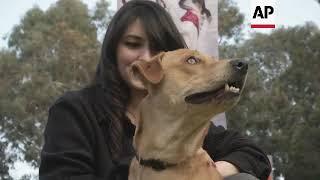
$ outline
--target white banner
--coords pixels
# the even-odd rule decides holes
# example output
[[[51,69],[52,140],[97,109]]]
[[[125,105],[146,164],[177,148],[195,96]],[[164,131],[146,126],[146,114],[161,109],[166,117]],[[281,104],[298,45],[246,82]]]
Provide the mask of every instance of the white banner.
[[[170,13],[180,32],[183,36],[187,44],[190,49],[195,49],[212,56],[218,58],[218,0],[151,0],[156,2],[166,9]],[[226,121],[225,114],[223,113],[216,116],[213,120],[216,125],[221,125],[226,127]],[[119,8],[129,0],[118,0],[117,7]]]

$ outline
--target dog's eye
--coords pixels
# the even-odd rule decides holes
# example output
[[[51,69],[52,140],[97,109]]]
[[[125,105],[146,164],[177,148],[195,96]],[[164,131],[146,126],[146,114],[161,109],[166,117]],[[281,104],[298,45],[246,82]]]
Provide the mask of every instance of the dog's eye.
[[[200,60],[194,57],[190,57],[185,61],[189,64],[196,64],[200,62]]]

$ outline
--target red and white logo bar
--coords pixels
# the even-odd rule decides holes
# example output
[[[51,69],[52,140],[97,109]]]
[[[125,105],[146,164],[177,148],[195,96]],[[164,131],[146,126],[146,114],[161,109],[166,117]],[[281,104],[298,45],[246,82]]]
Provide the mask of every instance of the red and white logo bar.
[[[251,28],[275,28],[275,24],[251,24]]]

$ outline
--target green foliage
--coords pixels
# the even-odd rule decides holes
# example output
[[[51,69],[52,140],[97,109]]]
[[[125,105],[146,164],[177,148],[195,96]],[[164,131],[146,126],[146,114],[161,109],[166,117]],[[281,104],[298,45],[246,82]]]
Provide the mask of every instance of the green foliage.
[[[39,165],[39,156],[42,143],[42,135],[46,121],[48,108],[57,97],[67,90],[83,87],[91,81],[97,62],[101,45],[97,39],[97,28],[96,24],[102,19],[106,24],[109,16],[103,17],[100,11],[99,18],[95,18],[89,14],[88,7],[79,0],[60,0],[51,6],[47,11],[43,11],[37,7],[30,9],[25,15],[17,26],[15,26],[9,39],[9,44],[10,50],[0,50],[0,97],[0,117],[1,147],[0,151],[1,163],[0,175],[4,178],[8,173],[8,168],[15,160],[20,159],[25,160],[36,167]],[[14,152],[18,152],[23,156],[18,156],[14,154],[6,154],[5,152],[9,147]],[[109,4],[104,4],[104,10],[108,11]],[[22,178],[28,179],[28,175]]]
[[[9,171],[9,167],[8,164],[12,163],[15,159],[16,158],[9,155],[9,157],[6,153],[6,149],[8,145],[8,142],[4,141],[2,135],[0,135],[0,167],[0,179],[7,180],[12,180],[8,172]],[[1,132],[1,128],[0,130]]]
[[[249,135],[269,153],[273,155],[276,170],[276,174],[283,173],[286,179],[318,179],[320,176],[320,166],[318,162],[320,161],[320,122],[319,103],[320,75],[318,71],[320,68],[320,31],[318,27],[312,23],[308,23],[303,26],[299,26],[290,28],[280,28],[274,31],[270,35],[262,34],[253,34],[252,38],[239,45],[231,45],[223,48],[221,56],[228,57],[228,52],[235,57],[242,57],[250,63],[250,69],[246,88],[244,91],[240,104],[227,114],[228,123],[230,128],[240,129],[244,132]]]
[[[239,12],[239,9],[233,0],[218,0],[218,30],[220,38],[220,42],[224,42],[224,41],[229,39],[232,38],[237,41],[241,36],[241,31],[243,27],[244,17],[244,15]]]
[[[105,32],[109,22],[110,18],[113,16],[114,12],[109,10],[108,9],[110,5],[108,1],[104,0],[101,0],[97,2],[95,8],[92,18],[92,21],[95,22],[95,23],[98,28],[98,33],[103,33]]]

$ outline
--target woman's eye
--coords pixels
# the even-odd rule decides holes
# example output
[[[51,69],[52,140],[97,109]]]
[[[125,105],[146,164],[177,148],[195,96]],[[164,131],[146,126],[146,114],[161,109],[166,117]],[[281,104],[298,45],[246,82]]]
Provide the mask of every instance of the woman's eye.
[[[125,45],[131,48],[136,48],[141,46],[141,43],[133,42],[125,42]]]
[[[185,61],[189,64],[196,64],[200,62],[200,60],[194,57],[190,57]]]

